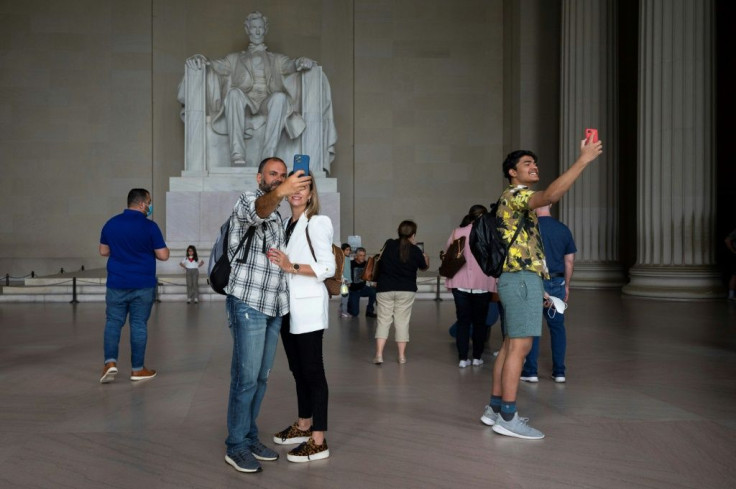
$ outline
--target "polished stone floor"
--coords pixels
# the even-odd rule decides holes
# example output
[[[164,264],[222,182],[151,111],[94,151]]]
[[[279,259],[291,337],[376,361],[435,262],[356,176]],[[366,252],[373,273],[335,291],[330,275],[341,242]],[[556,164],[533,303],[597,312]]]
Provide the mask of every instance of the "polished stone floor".
[[[372,366],[374,319],[339,319],[335,301],[329,331],[325,338],[325,358],[330,390],[330,459],[309,464],[287,463],[283,447],[280,461],[265,462],[262,474],[240,474],[224,462],[225,419],[231,343],[222,302],[200,304],[162,303],[155,306],[149,326],[147,366],[160,370],[157,379],[135,385],[120,374],[115,384],[99,385],[104,304],[0,304],[0,488],[298,488],[735,488],[736,482],[736,304],[723,302],[663,302],[621,298],[618,292],[574,291],[568,312],[568,382],[562,386],[551,381],[548,337],[544,336],[539,385],[521,384],[519,411],[548,436],[542,441],[526,441],[499,436],[478,421],[490,391],[492,356],[487,352],[484,366],[459,370],[454,345],[446,330],[455,316],[452,302],[417,301],[414,308],[407,365],[397,365],[394,343],[388,343],[384,366]],[[263,441],[272,446],[270,434],[289,425],[296,416],[295,393],[283,351],[280,346],[259,421]],[[127,327],[121,347],[121,373],[128,374]],[[492,331],[491,345],[497,349],[501,336],[497,324]]]

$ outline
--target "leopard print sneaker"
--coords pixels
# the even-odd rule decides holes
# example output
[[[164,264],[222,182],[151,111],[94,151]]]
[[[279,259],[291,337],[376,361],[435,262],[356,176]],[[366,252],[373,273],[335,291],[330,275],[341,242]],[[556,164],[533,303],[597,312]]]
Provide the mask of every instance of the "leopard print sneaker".
[[[287,460],[298,463],[307,462],[324,459],[329,457],[329,450],[325,439],[321,445],[316,445],[311,437],[307,441],[301,444],[287,453]]]
[[[304,431],[299,429],[296,421],[293,425],[275,434],[273,438],[274,443],[283,445],[290,444],[294,444],[307,442],[310,438],[313,430],[310,428]]]

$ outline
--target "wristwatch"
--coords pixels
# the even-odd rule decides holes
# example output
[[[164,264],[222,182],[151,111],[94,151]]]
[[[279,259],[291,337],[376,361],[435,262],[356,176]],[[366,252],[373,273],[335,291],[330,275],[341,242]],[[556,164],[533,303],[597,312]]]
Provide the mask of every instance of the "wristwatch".
[[[300,270],[300,265],[298,264],[292,264],[292,268],[295,274],[298,274],[299,268]]]

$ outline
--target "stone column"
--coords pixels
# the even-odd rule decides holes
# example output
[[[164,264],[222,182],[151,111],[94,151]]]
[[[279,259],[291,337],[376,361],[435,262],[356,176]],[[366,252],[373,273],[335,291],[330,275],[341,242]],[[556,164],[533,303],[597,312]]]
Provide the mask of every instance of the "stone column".
[[[715,265],[715,181],[713,126],[714,79],[713,74],[713,19],[714,9],[712,0],[641,0],[640,7],[637,220],[637,262],[630,271],[631,281],[623,290],[624,294],[643,297],[677,299],[706,299],[722,296],[720,277]]]
[[[618,207],[619,163],[617,154],[618,140],[617,31],[617,13],[615,0],[564,0],[562,6],[561,116],[560,173],[566,170],[579,156],[579,146],[586,128],[596,128],[604,145],[604,154],[590,165],[561,201],[559,217],[572,231],[578,250],[576,255],[573,288],[619,287],[626,282],[619,258],[619,211]]]

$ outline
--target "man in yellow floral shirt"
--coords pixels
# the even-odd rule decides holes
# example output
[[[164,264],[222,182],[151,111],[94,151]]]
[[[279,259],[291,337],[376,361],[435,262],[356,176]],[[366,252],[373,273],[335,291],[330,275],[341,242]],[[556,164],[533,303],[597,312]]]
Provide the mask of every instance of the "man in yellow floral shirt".
[[[516,401],[521,372],[525,357],[531,349],[533,338],[541,334],[544,291],[542,280],[549,277],[545,261],[543,245],[534,209],[557,202],[565,194],[587,166],[603,152],[601,141],[583,140],[580,145],[580,154],[577,160],[545,190],[534,191],[529,188],[540,180],[536,154],[530,151],[522,150],[511,152],[503,163],[503,171],[510,184],[501,195],[497,212],[499,229],[507,243],[511,242],[518,225],[522,227],[510,249],[501,275],[498,280],[498,291],[504,311],[504,320],[507,334],[494,365],[491,399],[481,418],[482,423],[493,426],[495,433],[526,439],[540,439],[544,437],[544,433],[526,424],[528,419],[519,417],[516,407]]]

